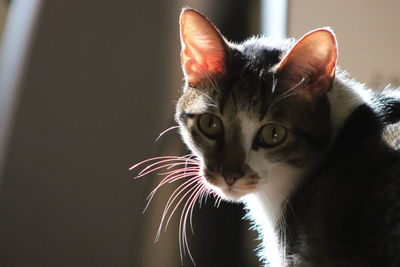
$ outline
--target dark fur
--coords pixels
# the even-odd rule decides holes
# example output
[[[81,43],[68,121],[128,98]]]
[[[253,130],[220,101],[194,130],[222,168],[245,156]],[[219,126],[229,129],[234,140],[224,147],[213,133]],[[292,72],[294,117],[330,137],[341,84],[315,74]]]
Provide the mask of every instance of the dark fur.
[[[399,114],[400,102],[384,98],[378,99],[380,110],[374,110],[364,105],[355,110],[340,133],[334,145],[332,150],[307,183],[292,196],[285,214],[286,224],[288,257],[293,259],[292,264],[298,266],[400,266],[400,152],[394,150],[382,141],[381,134],[385,125],[399,120]]]

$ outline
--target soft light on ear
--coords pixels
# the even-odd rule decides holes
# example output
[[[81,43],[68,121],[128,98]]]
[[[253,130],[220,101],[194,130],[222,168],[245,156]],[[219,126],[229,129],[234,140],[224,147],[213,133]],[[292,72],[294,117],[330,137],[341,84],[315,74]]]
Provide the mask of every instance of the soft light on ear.
[[[202,15],[196,11],[191,9],[184,9],[181,14],[180,19],[180,34],[182,50],[181,53],[181,63],[186,80],[191,84],[195,84],[205,77],[218,73],[224,73],[226,70],[226,60],[227,46],[223,38],[214,25],[210,22]]]
[[[277,69],[277,73],[287,80],[288,83],[292,85],[297,84],[302,80],[307,81],[307,86],[305,87],[309,93],[313,94],[326,93],[330,88],[335,75],[338,51],[337,53],[337,42],[334,34],[329,28],[321,28],[308,33],[302,37],[282,60]]]

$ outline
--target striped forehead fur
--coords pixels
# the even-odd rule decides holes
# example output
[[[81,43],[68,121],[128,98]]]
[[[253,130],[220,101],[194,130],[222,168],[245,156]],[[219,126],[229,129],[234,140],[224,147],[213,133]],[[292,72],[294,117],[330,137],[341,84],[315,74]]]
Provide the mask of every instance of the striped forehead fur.
[[[209,110],[210,107],[218,109],[221,114],[226,112],[225,110],[226,102],[232,104],[230,111],[236,111],[241,110],[257,115],[260,119],[264,116],[271,101],[274,96],[274,86],[276,83],[274,75],[275,71],[274,68],[286,53],[294,44],[293,40],[275,41],[269,38],[263,38],[252,38],[238,45],[231,44],[231,53],[227,73],[224,77],[214,76],[208,76],[200,83],[193,88],[186,84],[184,90],[183,96],[180,103],[178,103],[178,108],[188,112]]]

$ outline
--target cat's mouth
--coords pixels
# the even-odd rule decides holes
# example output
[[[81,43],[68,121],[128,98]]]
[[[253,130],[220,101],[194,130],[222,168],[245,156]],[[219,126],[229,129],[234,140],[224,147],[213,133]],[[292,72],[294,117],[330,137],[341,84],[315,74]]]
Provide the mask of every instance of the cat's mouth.
[[[234,181],[230,181],[226,179],[221,175],[217,173],[213,173],[209,171],[203,171],[203,175],[205,183],[209,185],[218,194],[225,199],[235,201],[239,201],[243,197],[256,191],[260,179],[257,174],[253,172],[247,173],[242,177]]]

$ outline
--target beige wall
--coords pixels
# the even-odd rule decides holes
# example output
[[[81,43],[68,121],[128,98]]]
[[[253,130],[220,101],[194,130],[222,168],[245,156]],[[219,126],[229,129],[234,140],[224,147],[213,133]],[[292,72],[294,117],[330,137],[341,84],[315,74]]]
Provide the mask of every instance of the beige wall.
[[[400,86],[400,18],[399,14],[400,10],[400,1],[388,0],[377,1],[371,0],[355,0],[351,1],[341,0],[331,1],[323,0],[319,1],[307,0],[293,0],[289,2],[288,18],[288,35],[298,38],[308,31],[318,27],[329,26],[335,30],[339,44],[339,65],[348,71],[352,76],[374,88],[378,88],[386,85],[390,83],[395,86]]]
[[[3,33],[4,23],[7,15],[8,9],[8,1],[4,0],[0,0],[0,38],[1,40],[2,31]]]

